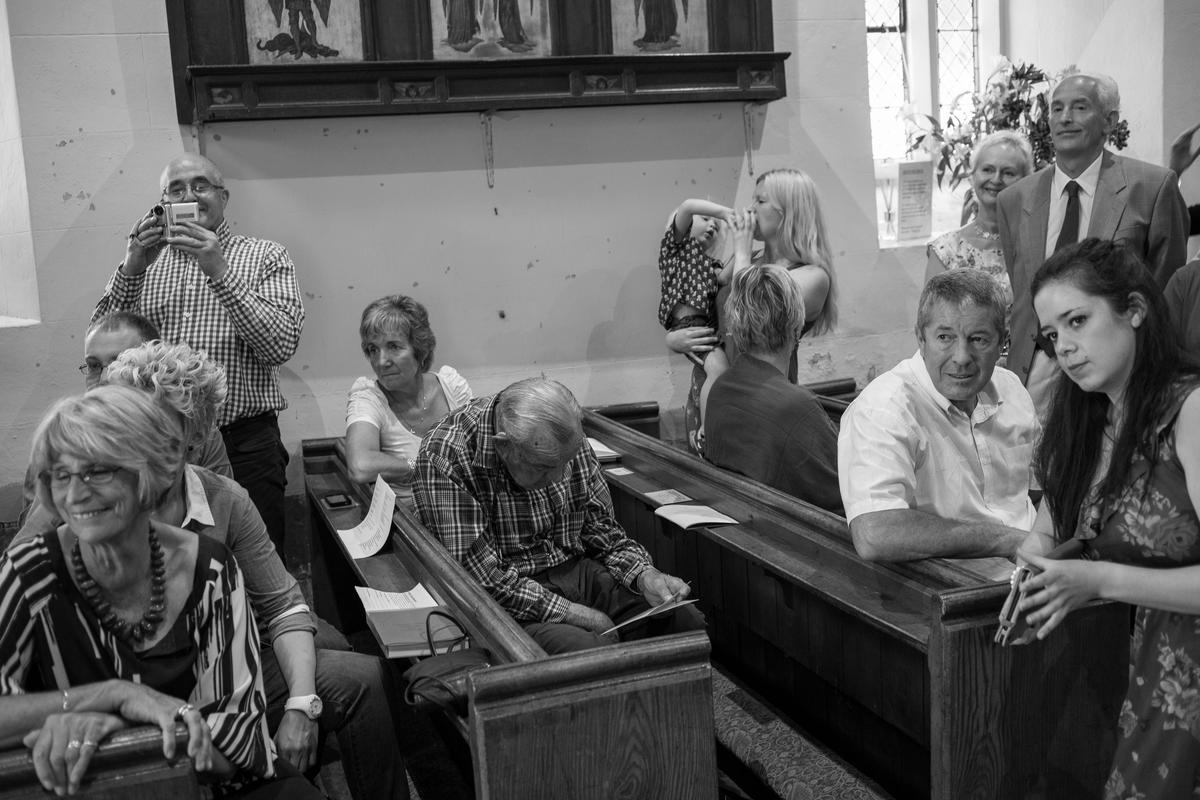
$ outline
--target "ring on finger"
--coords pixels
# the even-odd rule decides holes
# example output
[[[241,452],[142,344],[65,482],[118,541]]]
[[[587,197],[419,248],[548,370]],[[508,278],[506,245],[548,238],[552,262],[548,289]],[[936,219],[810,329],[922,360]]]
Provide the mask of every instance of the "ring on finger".
[[[81,746],[81,741],[78,739],[72,739],[68,742],[67,747],[69,749],[79,749]]]
[[[183,703],[176,712],[174,716],[176,720],[183,720],[186,714],[192,711],[195,711],[195,707],[189,703]]]
[[[97,741],[87,740],[85,739],[82,743],[81,748],[95,748],[97,745]]]

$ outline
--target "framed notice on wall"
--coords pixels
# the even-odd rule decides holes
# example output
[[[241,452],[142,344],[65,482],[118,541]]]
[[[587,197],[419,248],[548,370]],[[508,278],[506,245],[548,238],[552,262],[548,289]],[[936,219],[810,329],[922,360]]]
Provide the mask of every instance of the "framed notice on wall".
[[[786,96],[783,62],[790,54],[773,51],[772,0],[166,0],[178,119],[183,124],[259,119],[709,101],[765,102]]]
[[[930,236],[932,227],[932,203],[933,163],[929,161],[898,162],[896,206],[897,220],[896,227],[898,240],[926,239]]]

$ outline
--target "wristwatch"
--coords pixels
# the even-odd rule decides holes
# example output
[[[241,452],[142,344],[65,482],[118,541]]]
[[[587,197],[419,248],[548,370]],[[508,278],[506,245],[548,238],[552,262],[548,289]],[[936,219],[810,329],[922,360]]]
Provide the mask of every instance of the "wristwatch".
[[[323,702],[317,694],[292,697],[287,700],[285,704],[285,710],[298,710],[305,714],[309,719],[314,721],[318,719],[322,713],[323,709]]]

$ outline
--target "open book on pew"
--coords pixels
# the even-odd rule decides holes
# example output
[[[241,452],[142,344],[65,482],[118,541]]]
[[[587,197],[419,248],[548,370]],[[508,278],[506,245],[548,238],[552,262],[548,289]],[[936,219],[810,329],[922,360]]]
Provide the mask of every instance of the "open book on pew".
[[[429,612],[442,607],[420,583],[407,592],[387,592],[359,586],[355,587],[366,614],[367,623],[386,657],[393,658],[431,655],[427,639],[426,625]],[[429,625],[433,638],[434,647],[440,650],[462,637],[462,631],[454,624],[443,617],[434,615]]]
[[[738,524],[737,520],[722,513],[706,505],[687,505],[680,503],[658,506],[653,513],[658,516],[668,520],[684,529],[700,526]]]
[[[614,462],[620,459],[620,454],[595,438],[591,437],[587,437],[587,442],[591,447],[599,463],[607,463]]]

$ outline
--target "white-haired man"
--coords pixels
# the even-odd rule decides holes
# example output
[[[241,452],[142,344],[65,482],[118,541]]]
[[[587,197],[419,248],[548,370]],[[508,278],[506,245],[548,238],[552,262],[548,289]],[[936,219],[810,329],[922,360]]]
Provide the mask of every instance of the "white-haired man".
[[[416,462],[414,494],[419,516],[463,566],[530,634],[550,655],[606,645],[605,630],[672,597],[685,597],[690,589],[684,581],[654,569],[646,549],[628,537],[613,516],[611,498],[592,450],[585,445],[579,405],[567,387],[551,379],[533,378],[514,383],[493,397],[478,399],[448,416],[426,436]],[[691,605],[633,624],[619,632],[622,640],[705,628],[703,616]]]
[[[1043,413],[1057,368],[1052,352],[1036,338],[1038,327],[1030,294],[1032,278],[1045,259],[1062,247],[1090,236],[1127,243],[1145,260],[1161,287],[1185,262],[1189,219],[1174,173],[1159,166],[1110,153],[1103,147],[1119,117],[1120,100],[1117,84],[1108,76],[1080,73],[1065,78],[1052,89],[1049,121],[1056,161],[1001,192],[998,210],[1001,242],[1013,290],[1010,349],[1007,364],[1029,389],[1039,413]]]

